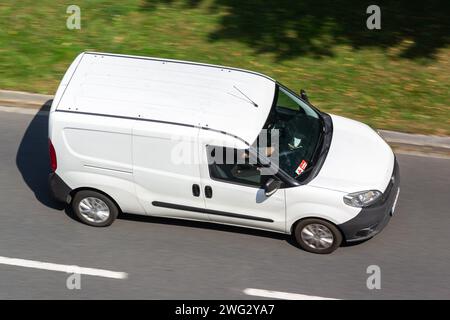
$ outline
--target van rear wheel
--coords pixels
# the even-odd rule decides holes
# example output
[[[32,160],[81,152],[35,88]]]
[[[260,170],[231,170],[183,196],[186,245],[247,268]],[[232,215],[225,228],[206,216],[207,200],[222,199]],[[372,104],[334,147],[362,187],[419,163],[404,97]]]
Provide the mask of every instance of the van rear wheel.
[[[99,227],[103,227],[111,225],[118,216],[119,210],[113,201],[108,197],[98,192],[90,190],[83,190],[76,193],[72,201],[72,208],[78,219],[82,222],[89,225]]]
[[[295,239],[301,248],[309,252],[321,254],[327,254],[333,252],[341,245],[343,237],[341,233],[336,226],[329,222],[321,219],[310,218],[301,221],[295,226],[294,235]]]

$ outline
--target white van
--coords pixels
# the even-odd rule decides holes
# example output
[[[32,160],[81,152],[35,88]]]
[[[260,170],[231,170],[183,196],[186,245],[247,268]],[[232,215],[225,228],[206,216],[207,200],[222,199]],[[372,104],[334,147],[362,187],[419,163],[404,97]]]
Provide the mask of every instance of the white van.
[[[49,122],[49,146],[52,172],[49,179],[50,188],[55,198],[70,205],[80,221],[93,226],[108,226],[115,220],[119,212],[203,221],[261,229],[293,235],[301,248],[314,253],[331,253],[344,241],[349,242],[367,239],[375,235],[386,225],[394,211],[399,193],[399,170],[393,151],[378,134],[365,124],[319,111],[308,102],[305,94],[298,95],[269,77],[255,72],[220,66],[164,59],[91,52],[86,52],[79,55],[68,69],[57,91],[51,108]],[[262,144],[264,134],[270,144]]]

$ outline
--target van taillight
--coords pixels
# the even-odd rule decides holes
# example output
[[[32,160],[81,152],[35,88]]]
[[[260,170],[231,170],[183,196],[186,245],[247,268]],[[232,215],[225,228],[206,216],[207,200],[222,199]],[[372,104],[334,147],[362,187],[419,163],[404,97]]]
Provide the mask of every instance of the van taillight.
[[[53,145],[50,139],[48,141],[49,148],[50,166],[52,171],[55,172],[57,168],[57,162],[56,153]]]

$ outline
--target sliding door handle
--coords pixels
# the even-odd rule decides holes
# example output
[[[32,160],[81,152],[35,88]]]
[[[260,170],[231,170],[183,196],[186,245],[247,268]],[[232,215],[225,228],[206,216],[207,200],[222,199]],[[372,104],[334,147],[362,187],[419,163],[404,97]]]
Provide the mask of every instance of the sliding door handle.
[[[198,184],[193,184],[192,186],[192,190],[193,196],[198,197],[200,194],[200,188]]]
[[[206,198],[212,198],[212,194],[213,194],[211,186],[205,186],[205,194]]]

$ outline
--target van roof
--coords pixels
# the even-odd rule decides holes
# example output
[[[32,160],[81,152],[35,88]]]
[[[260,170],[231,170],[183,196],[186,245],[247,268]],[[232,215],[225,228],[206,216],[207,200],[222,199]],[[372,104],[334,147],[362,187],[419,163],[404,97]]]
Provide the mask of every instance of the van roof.
[[[266,120],[274,99],[276,82],[269,77],[255,72],[234,68],[176,60],[92,52],[84,52],[73,62],[78,65],[68,70],[75,70],[56,108],[58,110],[151,120],[202,127],[224,132],[238,137],[251,144],[255,140]]]

